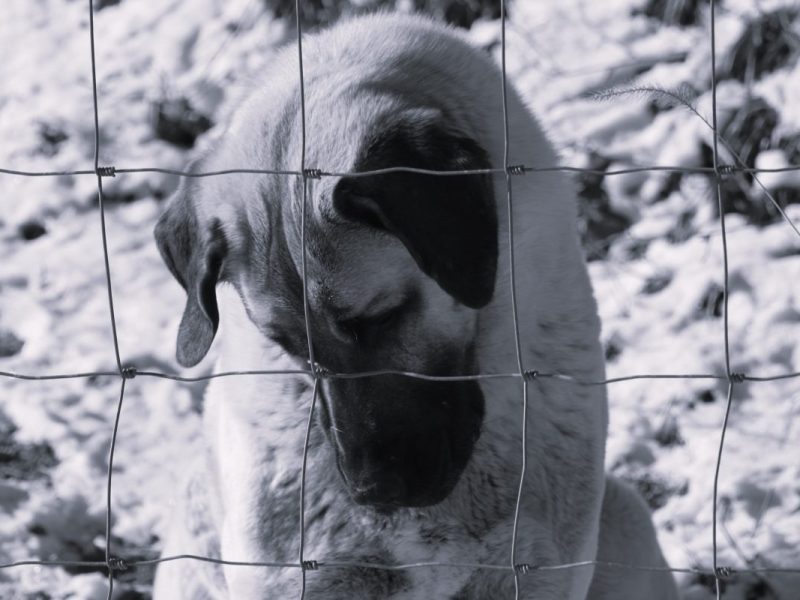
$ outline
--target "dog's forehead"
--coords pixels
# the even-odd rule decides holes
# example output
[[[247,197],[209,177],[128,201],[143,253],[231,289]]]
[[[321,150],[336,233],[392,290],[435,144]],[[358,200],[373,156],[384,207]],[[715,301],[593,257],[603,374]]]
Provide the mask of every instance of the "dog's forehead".
[[[310,103],[307,115],[307,142],[306,161],[308,166],[330,172],[345,173],[353,172],[362,161],[369,142],[379,136],[389,116],[401,113],[408,105],[403,99],[364,83],[346,85],[332,78],[327,86],[321,85]]]

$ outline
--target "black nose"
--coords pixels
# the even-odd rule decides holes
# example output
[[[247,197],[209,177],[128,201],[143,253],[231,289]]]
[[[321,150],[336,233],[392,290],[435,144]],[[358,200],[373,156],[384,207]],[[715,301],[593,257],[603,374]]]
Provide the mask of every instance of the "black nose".
[[[426,439],[413,438],[409,439],[395,438],[377,440],[366,438],[360,445],[340,454],[340,467],[355,502],[361,504],[396,506],[413,506],[429,504],[431,492],[438,488],[443,479],[442,474],[448,471],[450,454],[444,439],[430,437]]]
[[[399,507],[423,507],[440,503],[450,494],[467,464],[479,433],[483,415],[483,395],[477,382],[428,382],[387,376],[373,380],[335,380],[324,391],[323,397],[329,419],[324,425],[332,442],[338,469],[353,501],[357,503]]]

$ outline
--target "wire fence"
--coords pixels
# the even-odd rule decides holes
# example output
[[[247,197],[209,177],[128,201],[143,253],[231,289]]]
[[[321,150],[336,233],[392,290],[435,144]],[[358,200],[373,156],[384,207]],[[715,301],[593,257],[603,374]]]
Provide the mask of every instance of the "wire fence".
[[[763,567],[733,568],[718,563],[718,482],[734,388],[746,382],[764,382],[800,378],[800,371],[768,376],[759,376],[732,371],[729,334],[728,287],[728,244],[721,180],[736,173],[749,174],[764,194],[800,238],[800,230],[758,178],[758,174],[800,170],[800,164],[782,168],[758,169],[745,164],[719,134],[717,120],[717,101],[715,0],[709,0],[710,19],[712,123],[690,107],[713,131],[713,167],[693,167],[664,165],[642,166],[613,170],[597,170],[563,166],[539,168],[509,164],[509,126],[506,66],[506,1],[501,0],[501,58],[503,121],[503,167],[484,169],[444,171],[399,167],[352,173],[331,172],[306,166],[306,113],[300,0],[295,0],[301,121],[301,162],[299,170],[278,170],[246,168],[204,172],[192,172],[154,167],[124,168],[99,165],[100,137],[95,51],[94,0],[88,0],[94,128],[94,169],[63,171],[28,171],[0,168],[0,174],[30,177],[46,177],[64,175],[91,175],[96,176],[106,287],[116,370],[42,375],[0,371],[0,377],[28,380],[53,380],[107,376],[120,377],[120,387],[109,450],[106,486],[105,561],[25,560],[0,565],[0,569],[28,566],[53,566],[98,568],[108,570],[108,600],[113,595],[115,574],[131,568],[181,560],[192,560],[232,566],[299,569],[301,577],[301,600],[306,596],[306,571],[352,567],[392,571],[446,567],[504,571],[514,578],[516,600],[520,598],[520,578],[537,571],[558,571],[599,566],[631,570],[697,574],[714,578],[717,600],[722,596],[722,581],[736,573],[759,575],[771,573],[800,574],[800,567]],[[649,373],[594,380],[577,378],[565,373],[541,372],[524,365],[518,316],[515,259],[513,177],[552,171],[605,175],[659,171],[707,174],[715,179],[723,262],[723,295],[722,310],[724,338],[725,373]],[[306,267],[306,216],[309,180],[325,177],[361,177],[398,172],[416,173],[443,177],[472,174],[491,174],[505,176],[508,218],[510,289],[517,371],[463,376],[436,376],[392,369],[353,373],[333,373],[319,366],[314,359],[314,346],[310,327]],[[522,458],[508,561],[504,564],[437,562],[390,564],[374,562],[308,559],[305,554],[305,518],[306,476],[309,442],[320,381],[324,379],[356,379],[383,375],[395,375],[433,381],[458,381],[517,378],[522,381],[521,418]],[[120,173],[164,173],[196,178],[235,174],[269,175],[301,178],[303,193],[301,217],[301,268],[304,317],[310,365],[308,369],[228,371],[187,378],[176,373],[140,370],[122,360],[118,341],[105,217],[103,179]],[[561,564],[532,564],[518,561],[517,548],[520,509],[527,464],[528,386],[539,379],[558,379],[582,386],[601,386],[633,380],[702,379],[728,381],[724,419],[720,431],[713,481],[712,512],[712,568],[642,566],[609,561],[593,560]],[[184,554],[144,560],[129,560],[113,554],[111,541],[112,517],[112,474],[117,435],[128,380],[138,377],[149,377],[188,382],[247,375],[306,376],[313,380],[312,400],[306,424],[300,479],[300,507],[299,554],[296,562],[251,562],[226,560],[190,554]],[[719,163],[719,144],[724,145],[737,163],[731,165]]]

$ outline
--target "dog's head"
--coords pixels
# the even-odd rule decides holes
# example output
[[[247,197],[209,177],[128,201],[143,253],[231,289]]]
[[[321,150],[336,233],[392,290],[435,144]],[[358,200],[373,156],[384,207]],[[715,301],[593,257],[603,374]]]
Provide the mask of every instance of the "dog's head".
[[[331,177],[306,182],[305,255],[309,324],[315,360],[332,373],[355,373],[387,369],[443,376],[477,374],[475,347],[479,312],[493,297],[498,253],[498,224],[491,176],[483,174],[441,176],[404,171],[387,171],[373,175]],[[209,198],[202,185],[188,184],[178,191],[156,227],[157,244],[170,270],[187,292],[187,302],[178,333],[177,359],[183,366],[194,365],[206,354],[219,324],[215,288],[221,280],[235,285],[253,324],[262,332],[266,344],[275,343],[301,362],[308,359],[302,276],[302,180],[268,176],[254,182],[216,187],[218,198]],[[480,432],[484,411],[483,395],[477,381],[435,381],[396,375],[326,379],[321,387],[320,421],[336,454],[337,466],[352,497],[357,503],[390,506],[424,506],[440,502],[450,493],[467,463]],[[355,133],[357,140],[334,147],[324,144],[309,152],[319,166],[355,173],[398,167],[447,171],[485,169],[490,166],[487,153],[476,139],[453,125],[441,108],[399,107],[360,117],[359,128],[332,115],[323,140],[344,140]],[[222,211],[211,208],[215,203],[228,207]]]

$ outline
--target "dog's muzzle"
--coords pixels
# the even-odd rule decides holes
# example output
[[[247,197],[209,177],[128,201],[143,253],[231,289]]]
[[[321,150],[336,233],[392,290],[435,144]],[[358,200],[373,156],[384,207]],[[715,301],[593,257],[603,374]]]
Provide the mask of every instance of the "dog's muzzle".
[[[473,381],[425,381],[392,375],[350,380],[334,380],[327,385],[322,400],[322,419],[335,450],[338,468],[354,501],[360,504],[394,507],[421,507],[439,503],[449,495],[467,464],[479,435],[484,412],[484,398],[479,385]]]

